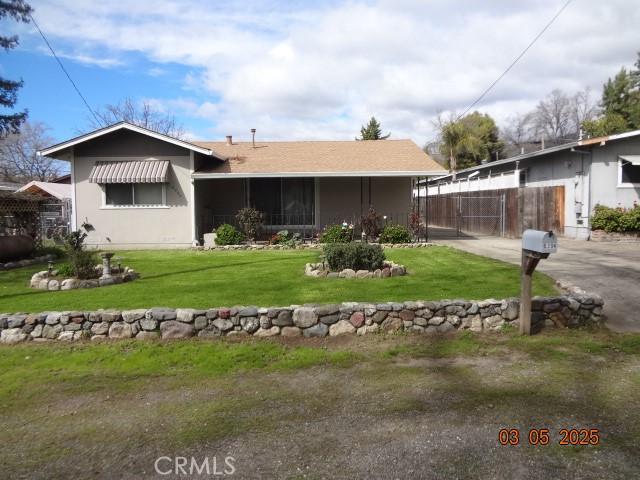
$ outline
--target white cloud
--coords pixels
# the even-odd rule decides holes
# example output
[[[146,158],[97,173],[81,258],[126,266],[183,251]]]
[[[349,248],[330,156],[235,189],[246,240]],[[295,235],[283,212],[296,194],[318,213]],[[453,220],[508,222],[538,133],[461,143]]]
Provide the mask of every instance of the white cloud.
[[[353,138],[370,115],[375,114],[395,137],[410,137],[421,144],[433,134],[432,120],[439,110],[461,111],[490,84],[539,31],[560,6],[557,0],[476,2],[472,0],[448,1],[394,0],[335,2],[232,1],[212,7],[210,2],[181,0],[87,3],[74,0],[44,0],[35,5],[41,27],[58,42],[81,42],[85,51],[91,47],[97,51],[138,52],[157,63],[174,62],[185,66],[184,95],[163,103],[180,115],[210,120],[212,127],[205,135],[217,138],[229,133],[248,136],[249,128],[256,127],[263,138]],[[518,111],[530,109],[553,88],[575,90],[590,85],[598,96],[603,82],[623,65],[634,63],[640,11],[624,0],[584,0],[572,3],[552,27],[477,108],[503,120]]]

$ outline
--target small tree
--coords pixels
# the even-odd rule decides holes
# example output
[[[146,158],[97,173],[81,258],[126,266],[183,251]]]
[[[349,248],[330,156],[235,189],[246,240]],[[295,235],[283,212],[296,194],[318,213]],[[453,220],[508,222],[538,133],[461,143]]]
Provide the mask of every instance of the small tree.
[[[235,217],[241,229],[249,241],[255,241],[258,231],[263,223],[263,213],[251,207],[240,209]]]
[[[64,237],[63,248],[75,277],[82,279],[96,277],[95,266],[97,261],[93,252],[86,251],[84,243],[87,236],[84,226],[80,230],[72,231]]]
[[[390,132],[386,135],[382,135],[382,131],[380,123],[372,116],[369,122],[366,126],[362,126],[361,129],[360,138],[356,138],[356,140],[382,140],[386,139],[390,137]]]

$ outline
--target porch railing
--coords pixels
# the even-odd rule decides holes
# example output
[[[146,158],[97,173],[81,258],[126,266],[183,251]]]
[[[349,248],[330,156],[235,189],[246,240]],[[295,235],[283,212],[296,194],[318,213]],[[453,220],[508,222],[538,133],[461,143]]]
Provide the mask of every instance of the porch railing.
[[[305,241],[311,241],[317,239],[326,227],[346,222],[354,227],[354,234],[356,238],[360,237],[362,232],[360,225],[361,213],[348,215],[323,213],[321,222],[317,225],[315,215],[293,214],[265,214],[263,218],[263,224],[258,234],[258,240],[268,240],[279,231],[286,230],[293,233],[299,233]],[[223,224],[230,224],[239,229],[235,214],[208,215],[203,220],[204,232],[213,231]],[[383,227],[388,224],[399,224],[409,229],[409,211],[399,213],[381,213],[380,225]]]

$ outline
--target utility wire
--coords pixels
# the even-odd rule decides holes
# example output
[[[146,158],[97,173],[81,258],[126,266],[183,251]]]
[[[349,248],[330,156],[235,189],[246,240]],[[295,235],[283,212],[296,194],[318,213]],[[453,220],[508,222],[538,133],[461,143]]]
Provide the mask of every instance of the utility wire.
[[[567,7],[568,7],[572,0],[567,0],[559,10],[525,48],[511,63],[481,94],[478,98],[473,101],[461,114],[456,117],[454,121],[458,121],[465,115],[489,93],[503,77],[505,77],[509,72],[522,58],[530,49],[550,27]],[[434,138],[426,144],[432,143],[435,139]]]
[[[85,105],[95,120],[97,125],[101,125],[102,123],[97,116],[81,92],[79,88],[70,75],[64,66],[62,62],[55,52],[53,48],[42,31],[32,15],[33,14],[29,14],[31,20],[54,57],[62,70]]]

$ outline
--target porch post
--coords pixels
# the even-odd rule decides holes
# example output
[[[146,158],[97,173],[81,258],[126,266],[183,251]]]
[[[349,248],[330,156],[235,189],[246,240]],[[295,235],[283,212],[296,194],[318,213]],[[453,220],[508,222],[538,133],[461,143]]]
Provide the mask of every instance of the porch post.
[[[196,246],[199,244],[197,236],[196,217],[196,209],[195,186],[195,181],[192,176],[194,172],[194,152],[190,150],[190,204],[191,226],[191,232],[192,246]]]

